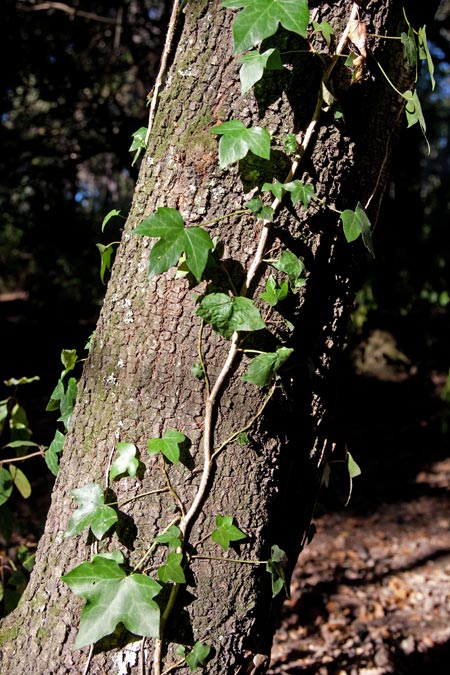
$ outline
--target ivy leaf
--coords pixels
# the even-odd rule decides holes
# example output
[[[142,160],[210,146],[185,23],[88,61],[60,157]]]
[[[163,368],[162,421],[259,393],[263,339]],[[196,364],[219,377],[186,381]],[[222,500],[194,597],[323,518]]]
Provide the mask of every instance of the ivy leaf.
[[[162,565],[158,568],[158,577],[163,583],[167,583],[169,580],[179,584],[186,584],[186,579],[182,565],[183,553],[171,552],[168,554],[166,563]]]
[[[197,641],[193,646],[191,651],[185,656],[185,660],[191,672],[195,672],[196,670],[205,666],[211,651],[211,647],[207,645]]]
[[[297,257],[293,252],[286,250],[281,255],[279,259],[270,261],[273,266],[278,270],[286,274],[287,274],[291,288],[294,291],[304,285],[305,281],[304,275],[305,271],[305,267],[302,259]]]
[[[146,146],[145,140],[147,132],[147,127],[141,127],[131,135],[133,140],[128,152],[132,152],[136,151],[134,157],[132,161],[132,166],[133,166],[141,154],[142,150],[145,150]]]
[[[434,66],[432,58],[429,50],[427,38],[426,33],[426,26],[422,26],[424,27],[419,28],[418,35],[419,53],[419,57],[421,60],[425,59],[427,63],[427,66],[430,77],[432,89],[433,91],[435,87],[434,70]]]
[[[213,127],[210,131],[215,134],[221,135],[219,146],[219,157],[220,167],[223,168],[245,157],[249,151],[258,156],[264,159],[270,159],[270,136],[268,132],[260,127],[247,128],[241,120],[231,120]]]
[[[278,302],[284,300],[287,296],[289,291],[289,287],[287,281],[282,281],[280,285],[279,285],[271,274],[266,281],[266,286],[265,291],[259,296],[272,307],[276,306]]]
[[[233,523],[233,516],[226,516],[216,515],[216,529],[212,532],[211,537],[213,541],[221,546],[225,552],[228,550],[231,541],[238,541],[246,538],[246,535],[238,528]]]
[[[420,102],[416,89],[412,92],[408,90],[404,92],[402,96],[406,101],[405,111],[408,124],[408,128],[419,122],[419,124],[428,147],[428,154],[430,154],[430,146],[426,134],[426,125]]]
[[[181,532],[179,528],[175,525],[171,525],[168,529],[155,537],[155,541],[161,544],[168,544],[169,548],[176,549],[181,546]]]
[[[205,295],[196,313],[208,323],[212,325],[213,329],[228,340],[235,331],[255,331],[265,328],[265,324],[261,317],[260,313],[252,300],[241,296],[231,297],[223,293],[213,293]]]
[[[26,499],[30,496],[32,491],[31,486],[28,479],[22,471],[22,470],[14,465],[10,464],[9,467],[9,471],[11,475],[14,484],[22,496],[22,497]]]
[[[49,469],[53,475],[57,476],[59,469],[59,461],[58,456],[62,451],[65,439],[65,434],[56,429],[55,436],[50,445],[47,449],[45,453],[45,461]]]
[[[20,385],[25,384],[31,383],[35,381],[39,381],[40,377],[39,376],[35,376],[29,377],[24,376],[20,378],[15,378],[13,377],[7,380],[3,381],[6,386],[12,386],[16,387]],[[0,402],[5,404],[5,401]]]
[[[265,182],[261,188],[263,192],[270,191],[275,197],[277,199],[281,201],[285,193],[285,189],[284,184],[278,182],[274,183],[269,183]]]
[[[12,492],[13,488],[13,481],[12,477],[10,473],[6,468],[0,467],[0,506],[4,504],[9,498]]]
[[[82,563],[61,578],[74,593],[86,600],[81,615],[79,630],[74,647],[79,648],[98,641],[102,638],[113,633],[119,623],[132,633],[139,636],[159,637],[160,615],[159,607],[153,599],[161,590],[161,585],[143,574],[132,574],[128,576],[115,560],[108,559],[102,556],[97,556],[90,562]]]
[[[61,374],[60,379],[64,378],[66,374],[75,368],[78,359],[77,350],[75,349],[63,349],[60,356],[64,369]]]
[[[315,194],[314,188],[312,185],[303,183],[297,179],[286,184],[284,184],[284,188],[291,193],[291,198],[294,205],[301,201],[304,207],[304,208],[308,208],[311,201]]]
[[[114,249],[112,245],[108,245],[106,246],[98,242],[96,245],[100,253],[101,260],[100,275],[101,282],[104,283],[104,279],[106,271],[111,269],[112,265],[112,256],[114,252]]]
[[[241,93],[243,95],[257,82],[262,78],[265,70],[282,70],[284,67],[280,56],[279,49],[272,48],[261,53],[255,50],[248,53],[240,57],[239,60],[242,64],[240,71]]]
[[[294,350],[292,348],[280,347],[275,352],[269,353],[269,352],[260,354],[252,359],[247,370],[242,377],[243,380],[261,387],[266,386],[270,383],[282,365],[287,360]]]
[[[288,133],[284,138],[283,143],[283,147],[285,151],[292,155],[296,153],[298,148],[298,144],[296,136],[292,133]]]
[[[347,500],[345,506],[349,503],[351,498],[353,487],[353,479],[358,476],[362,473],[360,468],[352,456],[350,452],[346,448],[346,456],[347,466],[349,477],[349,492]]]
[[[273,208],[265,205],[260,199],[254,198],[243,205],[250,210],[255,217],[259,219],[268,221],[273,223],[274,212]]]
[[[69,522],[68,527],[64,534],[65,537],[76,536],[87,527],[90,527],[94,535],[97,539],[101,539],[104,535],[118,519],[116,511],[111,507],[105,504],[104,490],[98,483],[91,483],[71,491],[71,495],[75,502],[79,505],[76,511],[72,515]]]
[[[161,438],[155,438],[148,441],[148,453],[152,455],[161,452],[172,464],[176,464],[180,458],[180,445],[186,441],[186,436],[177,430],[172,429],[168,429]]]
[[[417,69],[418,60],[418,56],[415,35],[413,30],[411,26],[408,26],[408,32],[401,32],[401,41],[403,45],[405,54],[408,61],[409,65]]]
[[[361,204],[358,202],[356,209],[353,211],[349,209],[344,210],[340,216],[343,224],[344,234],[348,243],[350,243],[356,239],[361,235],[364,244],[373,257],[375,257],[371,233],[371,224]]]
[[[286,584],[284,566],[286,559],[286,553],[276,545],[271,547],[271,557],[266,564],[266,571],[270,573],[272,585],[272,598],[279,594],[284,587],[288,597],[289,595],[289,591]]]
[[[320,22],[313,21],[312,23],[314,30],[320,32],[325,40],[328,47],[330,47],[331,37],[334,33],[332,26],[328,22],[324,21],[319,23]]]
[[[135,233],[143,236],[158,237],[159,241],[152,248],[149,258],[149,277],[165,272],[171,267],[176,265],[184,252],[186,265],[199,283],[205,269],[209,253],[214,247],[213,242],[207,232],[199,227],[185,227],[183,219],[178,210],[167,207],[159,207],[155,214],[144,220],[134,229]]]
[[[112,463],[109,475],[110,479],[112,480],[118,476],[123,474],[127,474],[133,478],[136,474],[139,465],[139,461],[136,457],[137,449],[134,444],[127,442],[118,442],[116,448],[118,452],[118,456]]]
[[[307,0],[239,0],[225,0],[221,6],[233,9],[243,7],[244,9],[237,14],[233,24],[234,54],[250,49],[271,35],[275,34],[280,23],[286,29],[296,33],[305,38],[309,19],[309,12]]]
[[[109,220],[116,216],[120,215],[121,211],[116,209],[112,209],[104,218],[101,225],[101,231],[103,232]]]

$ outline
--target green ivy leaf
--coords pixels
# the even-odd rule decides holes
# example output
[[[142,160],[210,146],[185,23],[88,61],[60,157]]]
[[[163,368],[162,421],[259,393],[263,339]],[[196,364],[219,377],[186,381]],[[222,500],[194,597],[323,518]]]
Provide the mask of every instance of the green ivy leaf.
[[[112,256],[114,252],[114,249],[112,245],[108,245],[106,246],[98,242],[96,245],[100,253],[101,260],[100,273],[100,278],[102,283],[104,283],[105,272],[110,270],[112,266]]]
[[[177,265],[183,253],[185,254],[185,263],[198,282],[200,282],[207,263],[209,252],[214,248],[214,244],[207,232],[199,227],[185,227],[182,216],[176,209],[165,207],[159,207],[155,214],[144,220],[135,228],[134,232],[139,235],[159,238],[152,248],[149,258],[149,277],[166,272],[171,267]]]
[[[405,111],[409,128],[418,122],[421,129],[428,147],[428,154],[430,154],[430,146],[426,134],[426,124],[418,95],[416,89],[412,92],[408,90],[401,94],[406,101]]]
[[[168,529],[163,532],[155,537],[155,541],[161,544],[166,544],[172,549],[176,549],[181,546],[181,532],[179,528],[175,525],[171,525]]]
[[[419,28],[418,34],[419,56],[421,60],[426,60],[431,82],[432,89],[433,91],[435,87],[434,70],[434,66],[432,58],[429,50],[427,38],[426,33],[426,26],[422,26],[424,27]]]
[[[243,205],[249,209],[256,218],[270,222],[273,222],[274,212],[273,208],[265,205],[260,199],[254,198]]]
[[[185,656],[185,660],[191,672],[194,672],[200,668],[203,668],[206,664],[211,651],[211,648],[207,645],[197,641],[193,646],[191,651]]]
[[[287,281],[282,281],[280,285],[279,285],[271,274],[266,281],[266,286],[265,290],[260,297],[272,307],[276,306],[278,302],[284,300],[287,296],[289,291],[289,287]]]
[[[283,141],[283,147],[285,151],[292,155],[296,153],[298,148],[298,143],[295,134],[291,133],[290,133],[285,136],[285,137]]]
[[[205,375],[203,368],[200,362],[195,362],[191,367],[191,374],[198,379],[203,379]]]
[[[196,313],[207,323],[211,324],[214,330],[224,337],[229,339],[234,331],[255,331],[265,328],[265,324],[261,317],[259,311],[252,300],[241,296],[231,297],[223,293],[213,293],[205,295]]]
[[[121,211],[116,209],[112,209],[104,218],[101,225],[101,231],[103,232],[109,220],[116,216],[120,215]]]
[[[243,95],[257,82],[262,78],[265,70],[282,70],[284,67],[280,56],[279,49],[272,48],[261,53],[255,50],[248,53],[240,57],[239,60],[242,64],[240,71],[241,93]]]
[[[244,7],[237,15],[233,23],[234,54],[250,49],[268,37],[276,33],[280,23],[285,28],[305,38],[309,19],[309,12],[307,0],[224,0],[221,6],[232,9]]]
[[[113,633],[119,623],[132,633],[139,636],[159,638],[160,614],[159,607],[153,599],[161,590],[161,585],[143,574],[132,574],[128,576],[115,560],[107,559],[100,555],[91,562],[82,563],[61,578],[74,593],[86,600],[81,615],[79,630],[74,647],[79,648],[98,641],[102,638]]]
[[[289,591],[286,584],[284,566],[286,559],[286,553],[276,545],[271,547],[271,556],[266,565],[266,571],[270,573],[272,585],[272,597],[274,597],[280,593],[284,587],[287,596],[289,596]]]
[[[12,492],[13,488],[13,481],[12,477],[10,473],[6,468],[0,467],[0,506],[6,502],[9,498]]]
[[[252,359],[247,370],[242,377],[243,380],[261,387],[266,386],[271,382],[281,366],[287,360],[294,350],[292,348],[280,347],[275,352],[269,353],[269,352],[260,354]]]
[[[328,22],[324,21],[319,23],[320,22],[313,21],[312,23],[314,30],[320,32],[325,40],[328,47],[330,47],[331,41],[331,37],[334,33],[332,26]]]
[[[353,479],[358,476],[362,473],[360,468],[352,456],[350,452],[346,448],[346,456],[347,466],[349,477],[349,492],[347,500],[345,505],[347,505],[351,498],[353,487]]]
[[[119,520],[116,511],[111,507],[105,504],[104,490],[98,483],[91,483],[71,491],[71,495],[75,502],[79,505],[76,511],[72,515],[69,522],[68,527],[64,534],[65,538],[75,536],[87,527],[90,527],[94,535],[97,539],[101,539],[108,530]]]
[[[17,555],[19,561],[26,571],[31,572],[33,568],[35,560],[35,553],[31,553],[28,547],[24,545],[22,545],[18,548]]]
[[[172,464],[176,464],[180,458],[180,445],[186,441],[186,436],[177,430],[172,429],[168,429],[161,438],[155,438],[148,441],[148,453],[152,455],[161,452]]]
[[[373,257],[375,257],[371,233],[371,224],[361,204],[358,202],[356,209],[353,211],[349,209],[344,210],[340,216],[343,224],[344,234],[348,243],[355,240],[361,235],[364,244]]]
[[[220,167],[223,168],[245,157],[249,151],[258,156],[264,159],[270,159],[270,136],[268,132],[260,127],[247,128],[241,120],[231,120],[213,127],[210,131],[215,134],[221,135],[219,146],[219,157]]]
[[[58,475],[59,467],[59,460],[58,456],[62,451],[65,439],[65,434],[56,429],[55,436],[50,445],[47,449],[45,453],[45,461],[50,471],[56,476]]]
[[[166,563],[162,565],[158,569],[158,576],[161,582],[166,583],[170,581],[180,584],[186,584],[186,579],[182,565],[183,553],[171,552],[168,554]]]
[[[30,483],[28,479],[25,475],[21,469],[10,463],[9,467],[9,471],[11,475],[14,484],[22,496],[22,497],[26,499],[30,496],[32,491]]]
[[[311,201],[315,194],[314,188],[312,185],[303,183],[297,179],[284,185],[284,187],[287,191],[291,193],[291,198],[294,205],[301,201],[304,207],[304,208],[308,208]]]
[[[263,192],[270,191],[275,197],[277,199],[281,201],[285,193],[285,189],[284,184],[279,182],[271,183],[265,182],[261,188]]]
[[[139,461],[136,456],[137,450],[136,446],[134,444],[127,442],[118,442],[116,448],[118,452],[118,456],[112,463],[109,475],[110,479],[112,480],[118,476],[125,474],[134,477],[139,466]]]
[[[225,552],[230,546],[230,541],[238,541],[246,538],[246,535],[238,528],[233,523],[233,516],[226,516],[216,515],[216,529],[212,532],[211,537],[213,541],[221,546]]]
[[[411,26],[408,27],[408,32],[401,32],[401,41],[403,45],[405,54],[406,57],[410,66],[417,69],[418,61],[418,56],[415,35],[413,30]]]
[[[305,273],[305,267],[302,259],[297,257],[293,252],[287,250],[283,252],[278,260],[270,260],[271,264],[278,270],[284,273],[288,276],[290,287],[294,291],[304,285],[305,281],[304,275]]]
[[[145,150],[146,146],[145,140],[147,132],[147,127],[141,127],[131,135],[133,140],[128,152],[132,152],[136,151],[134,157],[132,161],[132,166],[133,166],[141,154],[142,150]]]

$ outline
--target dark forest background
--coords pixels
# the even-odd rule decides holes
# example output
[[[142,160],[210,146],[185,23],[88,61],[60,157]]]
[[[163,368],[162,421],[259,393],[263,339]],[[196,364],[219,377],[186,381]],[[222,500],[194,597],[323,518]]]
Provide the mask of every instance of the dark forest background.
[[[98,245],[120,239],[122,219],[114,217],[101,232],[103,217],[113,208],[127,216],[140,160],[132,167],[132,134],[147,123],[146,99],[156,76],[171,4],[160,0],[127,0],[52,2],[5,0],[1,3],[0,172],[0,402],[16,394],[4,380],[38,375],[40,380],[18,386],[17,396],[25,411],[33,442],[48,446],[55,433],[57,415],[44,410],[61,371],[60,351],[75,348],[83,358],[85,345],[95,326],[105,289],[101,281]],[[368,265],[348,334],[348,347],[338,368],[334,417],[337,430],[364,471],[354,490],[353,509],[367,509],[408,489],[408,479],[437,457],[447,456],[450,415],[450,163],[449,140],[450,110],[450,1],[443,0],[434,24],[427,29],[436,69],[436,90],[432,92],[427,74],[422,76],[420,90],[431,149],[430,157],[418,126],[402,132],[374,236],[376,259]],[[17,553],[21,546],[31,552],[43,525],[53,478],[41,458],[21,463],[33,489],[26,505],[17,491],[0,508],[1,582],[14,588],[7,611],[20,591],[20,584],[14,585],[14,566],[24,584],[27,570]],[[324,501],[327,508],[341,508],[344,500],[337,486]],[[8,419],[0,440],[2,446],[9,441]]]

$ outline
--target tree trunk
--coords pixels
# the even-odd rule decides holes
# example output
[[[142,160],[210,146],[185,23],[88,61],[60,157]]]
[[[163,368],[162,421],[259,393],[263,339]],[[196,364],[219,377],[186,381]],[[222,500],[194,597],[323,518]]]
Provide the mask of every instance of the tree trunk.
[[[90,649],[73,650],[82,602],[60,578],[92,554],[92,542],[83,534],[73,538],[63,537],[74,506],[70,491],[93,481],[103,484],[116,442],[128,441],[137,445],[145,471],[112,483],[117,502],[146,492],[166,490],[125,504],[120,530],[99,544],[99,551],[122,549],[132,568],[142,557],[155,537],[176,517],[181,504],[188,511],[202,477],[206,383],[190,374],[197,360],[200,323],[194,293],[204,293],[205,287],[169,272],[149,279],[147,273],[149,242],[131,231],[161,205],[179,209],[188,225],[200,225],[241,209],[255,186],[276,179],[283,182],[291,164],[282,144],[285,134],[303,132],[312,118],[323,73],[322,59],[303,53],[305,41],[282,30],[274,39],[283,52],[291,52],[289,71],[270,71],[250,93],[240,96],[237,59],[232,54],[231,29],[234,12],[219,8],[219,1],[193,0],[187,4],[174,60],[164,87],[127,222],[88,359],[80,383],[77,404],[32,577],[19,608],[3,622],[1,673],[83,673]],[[314,201],[308,209],[285,202],[271,227],[265,258],[287,248],[305,259],[307,283],[278,306],[269,331],[245,341],[245,348],[272,349],[281,343],[295,350],[280,373],[279,384],[268,402],[268,389],[241,381],[250,359],[241,353],[233,362],[213,411],[214,449],[253,420],[246,445],[233,440],[218,454],[204,501],[186,533],[194,554],[266,561],[274,544],[287,553],[287,578],[308,538],[312,510],[325,462],[335,444],[328,406],[333,384],[333,365],[342,347],[354,294],[369,259],[360,238],[350,245],[345,241],[338,214]],[[402,120],[404,102],[390,87],[370,54],[361,81],[351,84],[348,68],[339,62],[330,81],[344,118],[334,119],[334,108],[322,112],[296,177],[313,185],[317,196],[336,209],[354,209],[359,200],[375,223],[396,135]],[[281,596],[272,600],[271,579],[264,566],[194,557],[188,565],[186,591],[181,590],[166,627],[166,641],[191,645],[198,639],[214,648],[205,670],[212,675],[265,672]],[[254,257],[262,224],[247,212],[214,223],[206,229],[220,241],[221,261],[213,275],[222,289],[229,279],[239,290]],[[249,156],[225,171],[218,167],[217,137],[209,131],[216,123],[232,119],[269,129],[273,137],[271,162]],[[89,667],[89,673],[139,673],[144,655],[146,672],[152,672],[153,640],[141,643],[120,631],[96,644]],[[147,440],[161,436],[168,429],[178,429],[190,439],[191,468],[178,464],[167,469],[173,491],[168,491],[161,459],[147,454]],[[368,46],[401,92],[411,87],[415,75],[404,60],[401,42],[370,37]],[[361,16],[371,34],[399,35],[405,29],[399,2],[361,2]],[[228,354],[231,343],[204,326],[202,347],[209,380],[214,385]],[[216,514],[231,515],[247,538],[225,553],[205,535],[214,530]],[[333,25],[335,47],[349,20],[352,2],[318,3],[315,19]],[[257,299],[272,268],[262,263],[250,288]],[[179,659],[164,641],[162,671]],[[281,320],[282,316],[295,326],[291,332]],[[161,561],[152,559],[150,575]],[[318,36],[313,45],[325,46]]]

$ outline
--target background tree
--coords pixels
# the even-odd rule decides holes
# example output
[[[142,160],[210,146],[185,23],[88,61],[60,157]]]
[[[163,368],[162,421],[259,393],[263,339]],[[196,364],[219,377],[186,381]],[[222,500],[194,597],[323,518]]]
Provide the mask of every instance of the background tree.
[[[52,673],[78,670],[78,654],[61,650],[74,639],[73,619],[79,605],[58,580],[66,561],[83,560],[86,541],[60,539],[71,510],[69,491],[80,485],[79,477],[100,480],[117,437],[145,448],[145,441],[175,426],[191,439],[195,466],[201,465],[200,441],[203,431],[203,385],[185,378],[197,353],[198,320],[187,278],[176,281],[167,274],[148,283],[145,273],[146,247],[131,232],[134,225],[160,205],[177,207],[191,225],[213,219],[244,205],[238,182],[247,196],[259,182],[285,178],[290,160],[281,142],[270,163],[247,157],[235,169],[222,173],[216,163],[216,141],[207,132],[214,122],[235,117],[269,127],[275,137],[308,128],[324,76],[320,58],[312,69],[309,55],[297,54],[306,44],[293,35],[281,34],[274,39],[289,56],[292,73],[263,80],[254,97],[240,98],[236,72],[229,41],[230,14],[198,2],[188,12],[169,81],[160,100],[149,152],[144,160],[134,202],[83,379],[80,398],[34,576],[20,610],[7,621],[4,663],[10,672],[28,667],[17,655],[18,651]],[[307,213],[298,207],[282,209],[272,230],[271,248],[289,249],[304,257],[308,276],[300,295],[287,299],[281,315],[295,326],[292,336],[283,323],[271,326],[272,334],[244,345],[273,347],[281,341],[298,346],[282,377],[283,384],[258,417],[267,394],[239,380],[249,362],[236,360],[214,412],[216,444],[241,428],[244,420],[253,420],[250,451],[236,443],[223,450],[201,517],[192,525],[191,544],[210,531],[217,513],[233,513],[248,538],[240,552],[252,560],[270,557],[270,545],[276,543],[288,553],[287,575],[308,532],[310,516],[327,450],[333,446],[333,431],[327,420],[328,385],[333,359],[345,336],[345,327],[364,261],[360,240],[351,247],[344,241],[337,214],[316,206]],[[301,177],[315,188],[316,194],[338,209],[354,208],[356,198],[376,213],[396,128],[400,124],[402,104],[373,65],[360,84],[352,85],[346,71],[337,66],[333,84],[346,121],[337,121],[330,110],[320,117],[313,144],[305,154]],[[208,640],[217,652],[208,672],[232,672],[246,660],[252,673],[258,654],[267,654],[276,613],[271,601],[270,581],[261,565],[236,566],[209,560],[195,560],[190,581],[197,599],[186,608],[193,637]],[[215,230],[225,249],[218,267],[211,273],[217,288],[241,285],[255,249],[255,220],[248,214],[241,214],[238,228],[234,219],[225,220]],[[167,495],[149,503],[135,502],[130,511],[138,531],[131,544],[124,531],[118,534],[135,562],[152,539],[153,524],[166,527]],[[414,76],[399,57],[399,45],[373,38],[372,51],[403,91]],[[218,336],[205,329],[203,350],[212,383],[221,369],[228,348]],[[199,473],[179,468],[169,478],[183,506],[191,503]],[[374,33],[397,34],[401,11],[387,3],[384,17],[366,10]],[[330,22],[338,37],[348,22],[348,2],[323,7],[315,20]],[[143,489],[165,488],[165,473],[149,462],[152,470],[142,477]],[[129,650],[96,654],[91,672],[110,666],[109,658],[128,660]],[[129,481],[117,485],[119,501],[129,496]],[[38,606],[46,619],[40,627],[31,616]],[[42,589],[42,578],[49,589],[58,584],[55,594]],[[42,641],[48,630],[49,645]],[[192,641],[187,630],[183,640]]]

